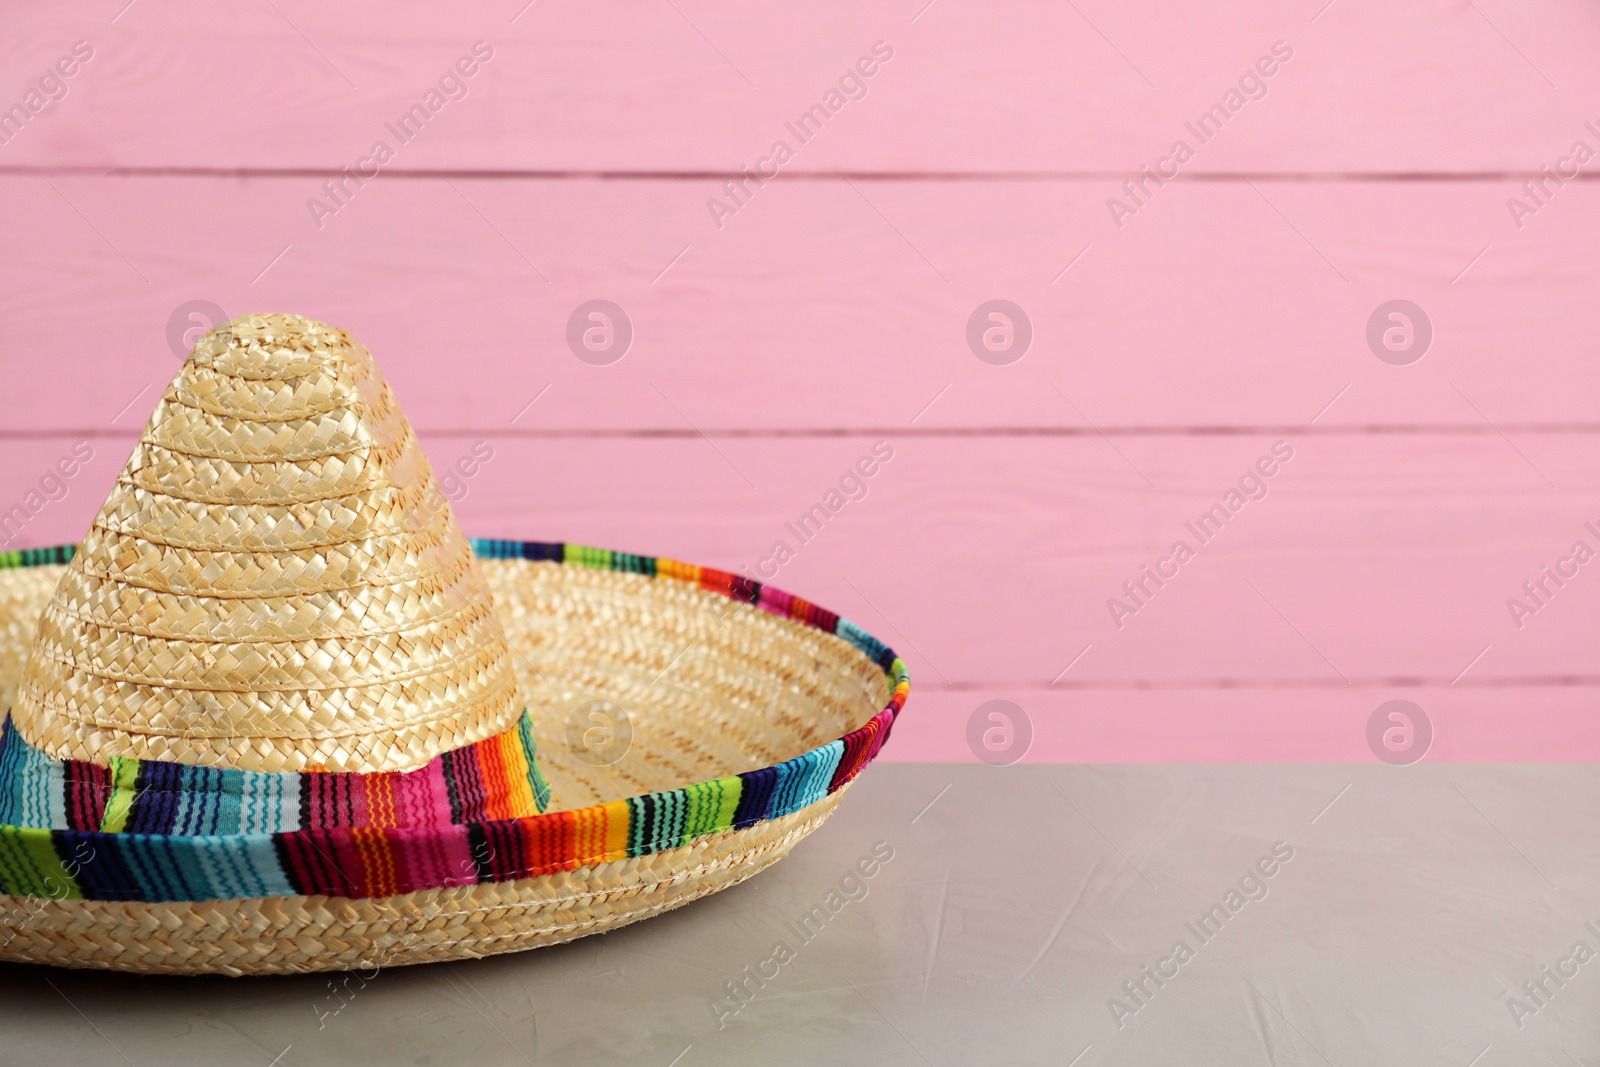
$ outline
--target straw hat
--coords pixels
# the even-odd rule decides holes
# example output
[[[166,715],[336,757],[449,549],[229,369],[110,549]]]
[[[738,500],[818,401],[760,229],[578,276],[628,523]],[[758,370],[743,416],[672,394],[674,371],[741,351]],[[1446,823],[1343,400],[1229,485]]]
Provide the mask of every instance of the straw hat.
[[[836,614],[739,576],[667,560],[560,544],[465,540],[397,403],[366,350],[341,330],[293,316],[246,316],[206,335],[177,374],[81,546],[0,554],[0,707],[11,708],[0,742],[0,959],[155,972],[243,974],[361,968],[478,956],[562,942],[645,918],[743,880],[781,857],[828,816],[885,740],[909,690],[903,663],[886,647]]]

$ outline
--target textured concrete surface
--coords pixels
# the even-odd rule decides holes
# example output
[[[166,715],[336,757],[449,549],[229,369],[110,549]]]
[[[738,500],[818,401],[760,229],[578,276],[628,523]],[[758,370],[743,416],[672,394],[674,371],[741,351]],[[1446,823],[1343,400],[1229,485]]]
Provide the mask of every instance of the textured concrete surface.
[[[556,948],[464,964],[391,969],[374,975],[240,980],[152,979],[17,967],[0,969],[0,1063],[292,1066],[352,1063],[676,1065],[737,1064],[1292,1064],[1582,1064],[1600,1061],[1600,962],[1574,946],[1600,951],[1600,856],[1590,828],[1600,797],[1600,772],[1578,765],[949,766],[876,765],[834,819],[776,868],[744,885],[646,924]]]

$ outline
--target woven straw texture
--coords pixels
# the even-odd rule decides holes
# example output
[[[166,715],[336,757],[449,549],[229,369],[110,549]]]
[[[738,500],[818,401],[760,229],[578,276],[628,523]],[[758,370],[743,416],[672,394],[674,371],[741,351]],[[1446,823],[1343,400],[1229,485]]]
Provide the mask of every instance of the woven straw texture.
[[[207,334],[171,383],[44,615],[12,715],[21,734],[51,756],[101,763],[122,757],[267,771],[387,771],[420,768],[436,755],[509,730],[522,711],[504,640],[479,572],[406,419],[366,350],[342,331],[293,316],[250,316]]]
[[[278,897],[242,901],[149,904],[100,901],[38,901],[9,931],[13,935],[0,954],[4,960],[148,973],[218,973],[232,976],[362,969],[472,958],[562,943],[648,918],[745,880],[779,859],[831,814],[846,790],[841,790],[802,811],[744,830],[703,837],[690,846],[538,878],[476,886],[427,890],[373,901],[321,897]]]
[[[572,810],[774,765],[863,726],[892,694],[883,669],[855,646],[829,633],[682,582],[574,565],[486,559],[482,564],[541,738],[541,764],[552,785],[552,811]],[[848,789],[848,783],[795,813],[704,837],[680,847],[515,881],[434,889],[361,900],[311,895],[222,901],[153,903],[11,898],[0,921],[2,959],[147,972],[257,974],[362,968],[471,957],[558,943],[646,918],[747,878],[782,856],[829,815]],[[0,628],[7,651],[26,646],[30,626],[66,567],[45,566],[0,572]],[[622,711],[633,742],[614,758],[584,733],[582,711],[597,700]],[[0,674],[0,697],[15,685],[15,655]]]
[[[55,828],[39,823],[0,825],[0,959],[156,972],[248,974],[358,968],[470,957],[566,941],[653,915],[744,879],[782,856],[833,811],[856,774],[876,755],[909,691],[903,662],[852,623],[780,590],[689,564],[559,544],[465,541],[408,424],[365,349],[335,328],[289,316],[248,316],[206,335],[169,388],[81,547],[0,554],[0,701],[38,758],[107,765],[119,780],[133,768],[185,763],[254,772],[405,772],[517,727],[533,739],[554,800],[547,812],[444,825],[207,836]],[[252,890],[195,864],[246,855],[281,888]]]

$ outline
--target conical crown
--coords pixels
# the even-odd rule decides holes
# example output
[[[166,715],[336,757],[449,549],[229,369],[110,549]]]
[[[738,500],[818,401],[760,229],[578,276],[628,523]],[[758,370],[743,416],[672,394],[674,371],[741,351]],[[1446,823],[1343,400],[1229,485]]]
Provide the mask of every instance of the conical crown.
[[[512,729],[522,713],[508,649],[480,572],[408,423],[366,349],[336,328],[290,315],[243,317],[205,336],[172,382],[40,621],[13,715],[20,734],[52,756],[102,763],[118,756],[263,771],[385,771],[418,769],[438,754]]]

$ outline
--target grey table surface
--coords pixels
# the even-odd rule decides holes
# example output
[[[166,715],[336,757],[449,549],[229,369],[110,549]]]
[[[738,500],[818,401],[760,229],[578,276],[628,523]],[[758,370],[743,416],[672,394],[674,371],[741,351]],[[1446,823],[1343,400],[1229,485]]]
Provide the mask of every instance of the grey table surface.
[[[0,1064],[292,1067],[363,1062],[418,1065],[617,1064],[688,1067],[710,1064],[1259,1064],[1600,1065],[1600,838],[1592,831],[1600,804],[1600,773],[1588,765],[965,766],[890,764],[871,767],[833,818],[783,862],[747,883],[646,923],[563,946],[457,964],[388,969],[375,974],[244,979],[155,978],[15,966],[0,967]],[[876,850],[891,857],[864,879],[857,865]]]

